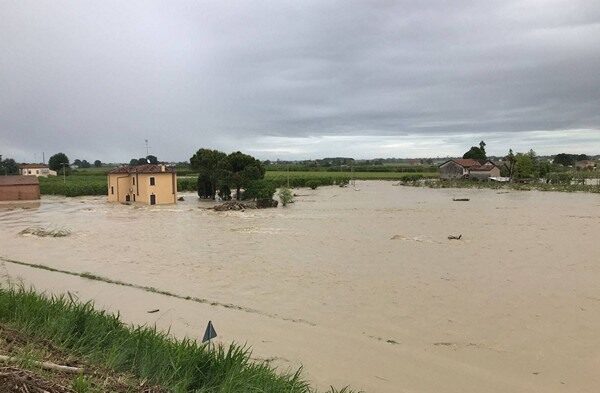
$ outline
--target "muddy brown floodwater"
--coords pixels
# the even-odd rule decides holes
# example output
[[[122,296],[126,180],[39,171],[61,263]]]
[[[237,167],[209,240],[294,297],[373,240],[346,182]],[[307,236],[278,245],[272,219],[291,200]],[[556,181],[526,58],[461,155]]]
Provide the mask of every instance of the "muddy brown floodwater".
[[[109,204],[101,197],[70,198],[44,197],[39,206],[4,205],[0,206],[0,257],[81,273],[86,272],[138,285],[149,286],[181,295],[207,299],[203,303],[3,262],[0,274],[50,292],[74,291],[83,300],[94,299],[99,307],[120,312],[127,323],[155,323],[179,336],[201,337],[208,320],[212,320],[221,341],[252,344],[254,358],[266,360],[283,369],[304,366],[306,376],[320,388],[347,385],[370,392],[598,392],[600,377],[600,195],[483,190],[439,190],[393,186],[391,182],[357,182],[357,189],[332,187],[297,191],[296,203],[286,208],[220,213],[199,208],[211,205],[185,193],[186,200],[174,206],[130,206]],[[54,238],[18,235],[21,230],[33,226],[70,229],[71,236]],[[453,202],[452,198],[470,198],[469,202]],[[448,235],[462,235],[461,240],[449,240]]]

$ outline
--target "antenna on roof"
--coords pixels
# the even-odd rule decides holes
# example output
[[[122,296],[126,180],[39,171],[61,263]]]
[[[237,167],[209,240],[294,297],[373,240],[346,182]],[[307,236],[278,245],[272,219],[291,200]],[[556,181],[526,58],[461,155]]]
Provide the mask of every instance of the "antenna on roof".
[[[146,158],[149,154],[149,150],[148,139],[145,139],[146,156]]]

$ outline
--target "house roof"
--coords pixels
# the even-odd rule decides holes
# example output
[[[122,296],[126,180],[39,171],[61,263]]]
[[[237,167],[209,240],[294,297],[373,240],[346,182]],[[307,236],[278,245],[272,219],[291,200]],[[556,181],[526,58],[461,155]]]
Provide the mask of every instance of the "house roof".
[[[470,171],[490,171],[496,167],[496,165],[492,163],[486,163],[486,164],[475,167],[470,168]]]
[[[127,165],[116,168],[110,171],[109,174],[118,174],[147,173],[174,173],[175,171],[173,167],[168,167],[164,165],[158,164],[146,164],[142,165],[133,166]]]
[[[38,185],[40,180],[35,176],[22,176],[13,175],[9,176],[0,176],[0,186],[26,185]]]
[[[595,162],[592,160],[580,160],[582,161],[578,161],[574,164],[579,165],[591,165],[591,166],[595,165]]]
[[[493,161],[488,160],[483,163],[477,160],[473,159],[452,159],[447,161],[440,165],[441,166],[449,162],[453,162],[471,171],[489,171],[498,166],[492,162]]]
[[[24,163],[19,165],[19,168],[24,169],[35,169],[48,168],[48,165],[43,164],[39,164],[31,163],[33,164]]]
[[[480,166],[481,164],[480,162],[474,159],[452,159],[446,161],[439,166],[441,166],[449,162],[453,162],[463,167],[468,169],[472,167]]]

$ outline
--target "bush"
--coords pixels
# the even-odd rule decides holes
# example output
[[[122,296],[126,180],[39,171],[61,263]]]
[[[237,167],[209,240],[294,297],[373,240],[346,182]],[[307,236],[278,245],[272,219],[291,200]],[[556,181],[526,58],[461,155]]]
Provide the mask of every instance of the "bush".
[[[313,179],[306,181],[306,186],[313,190],[317,189],[317,188],[320,184],[321,183],[317,180],[311,180]]]
[[[195,178],[179,178],[178,176],[177,181],[177,187],[178,191],[196,191],[197,189],[197,179]]]
[[[400,180],[404,183],[411,182],[415,182],[424,179],[424,177],[422,174],[414,173],[412,174],[408,174],[401,176]]]
[[[285,206],[290,203],[293,203],[293,195],[292,190],[286,187],[282,187],[279,191],[278,195],[281,202],[283,206]]]
[[[271,182],[263,180],[258,180],[251,182],[243,194],[244,199],[255,199],[257,200],[272,199],[276,191],[276,186]]]
[[[547,179],[548,183],[555,184],[570,184],[573,179],[573,175],[571,173],[565,172],[556,172],[548,174]]]

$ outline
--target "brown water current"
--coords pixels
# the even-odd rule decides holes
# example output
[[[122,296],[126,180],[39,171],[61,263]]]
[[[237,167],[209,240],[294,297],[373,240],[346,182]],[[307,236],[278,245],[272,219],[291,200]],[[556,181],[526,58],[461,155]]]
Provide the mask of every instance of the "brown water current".
[[[130,206],[106,203],[103,197],[62,198],[44,197],[39,205],[0,204],[0,274],[50,292],[72,291],[83,300],[94,299],[99,307],[121,312],[125,322],[156,324],[178,336],[200,337],[208,320],[212,320],[222,342],[246,342],[254,348],[254,358],[266,360],[283,369],[305,367],[305,375],[320,388],[349,385],[370,392],[598,392],[600,377],[600,195],[486,190],[430,189],[395,186],[390,182],[357,182],[357,189],[332,187],[297,191],[296,203],[284,208],[222,213],[204,209],[213,204],[184,193],[185,201],[172,206]],[[10,263],[8,259],[78,273],[87,273],[134,285],[117,285]],[[31,226],[70,229],[70,236],[55,238],[18,234]],[[142,287],[164,291],[178,297],[149,292]],[[454,202],[452,198],[470,198],[469,202]],[[448,240],[448,235],[461,236],[460,240]]]

